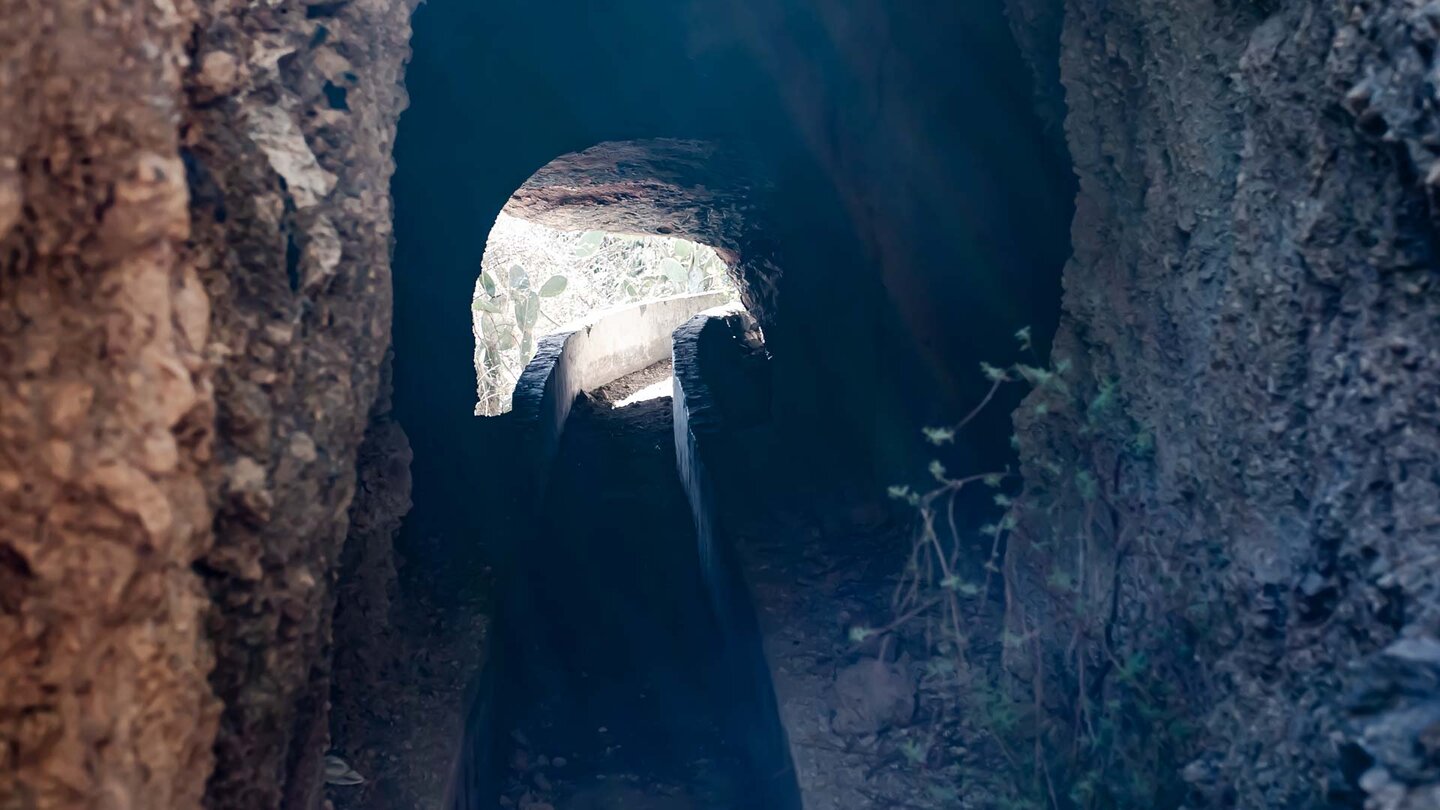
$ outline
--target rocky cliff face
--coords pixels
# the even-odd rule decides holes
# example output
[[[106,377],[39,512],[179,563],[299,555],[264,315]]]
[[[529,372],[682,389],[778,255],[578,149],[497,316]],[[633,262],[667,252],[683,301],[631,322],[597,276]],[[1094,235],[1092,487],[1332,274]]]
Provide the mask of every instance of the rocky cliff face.
[[[4,255],[0,289],[0,446],[0,592],[0,682],[0,794],[6,807],[194,807],[213,768],[207,803],[214,807],[313,806],[324,744],[332,567],[345,537],[356,460],[389,331],[390,159],[412,3],[400,0],[60,4],[14,0],[0,7],[6,24],[0,47],[0,231]]]
[[[346,3],[217,4],[202,16],[195,37],[195,73],[185,155],[191,164],[197,267],[213,302],[214,331],[225,352],[216,373],[218,496],[214,544],[199,565],[214,604],[207,619],[218,660],[211,687],[225,702],[209,804],[213,807],[313,807],[328,728],[331,579],[347,529],[347,512],[355,490],[357,453],[376,392],[379,363],[389,341],[391,212],[388,183],[395,126],[403,101],[401,70],[408,48],[409,1],[359,0]]]
[[[213,660],[203,632],[205,593],[190,567],[210,543],[211,502],[205,479],[215,459],[211,303],[187,249],[191,228],[179,127],[191,16],[172,7],[126,5],[101,14],[73,5],[6,1],[0,47],[0,335],[0,649],[0,805],[9,808],[197,806],[220,708],[205,681]]]
[[[1134,661],[1176,686],[1162,710],[1195,723],[1191,737],[1139,740],[1152,747],[1173,744],[1194,806],[1283,807],[1358,806],[1364,795],[1383,808],[1434,806],[1440,771],[1433,742],[1440,600],[1433,571],[1440,540],[1437,395],[1440,337],[1433,199],[1437,178],[1434,70],[1440,12],[1422,3],[1072,2],[1016,4],[1016,20],[1064,20],[1059,52],[1069,144],[1081,185],[1073,234],[1076,254],[1065,270],[1065,314],[1053,354],[1067,389],[1042,387],[1017,414],[1030,508],[1009,553],[1012,637],[1041,640],[1011,647],[1010,666],[1027,684],[1039,670],[1054,709],[1069,689],[1101,696]]]

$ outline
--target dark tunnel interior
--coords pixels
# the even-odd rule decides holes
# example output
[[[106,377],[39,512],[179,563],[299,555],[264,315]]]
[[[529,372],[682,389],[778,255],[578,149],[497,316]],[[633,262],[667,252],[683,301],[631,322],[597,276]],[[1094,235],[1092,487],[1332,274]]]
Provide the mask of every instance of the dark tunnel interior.
[[[462,580],[480,563],[495,565],[497,641],[473,702],[454,800],[457,807],[490,806],[527,713],[516,705],[547,705],[515,682],[568,668],[528,663],[525,637],[557,633],[551,645],[568,657],[590,649],[537,611],[536,593],[565,594],[545,604],[563,613],[628,616],[609,653],[642,629],[658,603],[696,619],[674,640],[657,628],[641,647],[708,663],[695,672],[762,668],[753,616],[733,620],[746,631],[711,649],[727,621],[681,595],[693,574],[667,543],[694,546],[687,529],[644,524],[592,537],[575,522],[535,530],[515,501],[514,468],[501,461],[519,442],[505,422],[474,419],[469,299],[492,220],[530,175],[559,156],[619,140],[702,139],[734,154],[757,178],[742,204],[745,233],[735,247],[737,277],[765,333],[771,365],[772,458],[786,460],[754,486],[818,501],[881,501],[886,486],[920,479],[936,448],[925,445],[920,427],[953,422],[987,393],[981,362],[1042,364],[1057,321],[1074,182],[1056,127],[1035,112],[1033,84],[997,2],[877,4],[821,10],[799,2],[548,4],[450,1],[425,4],[415,16],[415,47],[396,153],[395,413],[414,447],[414,503],[396,547],[414,570]],[[584,584],[607,567],[579,567],[586,544],[615,540],[615,532],[649,534],[660,544],[635,559],[672,561],[672,572],[634,580],[640,593],[657,577],[677,590],[659,602],[586,601]],[[966,469],[1005,469],[1013,463],[1008,412],[1017,400],[1008,391],[941,460]],[[792,779],[761,772],[788,769],[779,730],[775,739],[731,747],[754,807],[798,807]],[[667,691],[699,717],[752,716],[727,704],[746,697],[673,681]],[[573,501],[543,511],[609,514],[572,484]],[[639,655],[622,683],[672,671]],[[972,498],[961,520],[976,525],[992,517],[988,503]],[[769,694],[769,680],[747,673],[730,677],[754,695]],[[627,739],[636,754],[644,738],[664,737],[663,722]],[[1024,328],[1033,336],[1022,355],[1014,335]],[[643,175],[647,166],[621,163],[615,171]],[[496,514],[508,515],[508,531],[495,531]],[[731,741],[762,732],[730,729]],[[583,630],[606,637],[597,618]],[[753,727],[774,726],[773,710]],[[734,795],[712,806],[739,806]]]
[[[546,5],[449,1],[425,4],[415,17],[415,53],[406,78],[410,101],[397,141],[395,373],[396,411],[414,446],[415,503],[401,544],[417,551],[435,536],[445,540],[425,553],[444,554],[476,533],[456,509],[478,486],[452,444],[481,442],[467,402],[473,387],[467,302],[490,222],[529,175],[557,156],[614,140],[665,137],[710,139],[747,153],[774,181],[768,200],[755,200],[759,246],[778,270],[771,313],[761,315],[795,418],[816,419],[804,432],[813,469],[836,469],[887,486],[924,471],[919,426],[952,420],[985,393],[979,362],[1005,363],[1016,355],[1014,332],[1029,326],[1042,356],[1059,311],[1059,274],[1066,258],[1074,181],[1056,131],[1034,112],[1032,77],[1018,53],[998,3],[913,3],[881,12],[876,4],[821,13],[800,3]],[[1001,403],[960,450],[977,464],[1004,467],[1010,456],[1007,408]],[[883,19],[884,48],[877,45],[865,14]]]

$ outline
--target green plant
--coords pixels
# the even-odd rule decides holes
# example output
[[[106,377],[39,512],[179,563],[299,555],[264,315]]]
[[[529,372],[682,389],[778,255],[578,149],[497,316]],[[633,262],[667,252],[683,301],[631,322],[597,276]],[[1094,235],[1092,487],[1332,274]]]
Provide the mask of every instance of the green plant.
[[[892,599],[893,622],[871,633],[921,633],[944,664],[932,660],[925,668],[925,683],[933,697],[932,723],[980,736],[1007,765],[1008,778],[997,785],[992,773],[945,772],[945,779],[985,781],[1002,796],[1000,806],[1057,810],[1114,810],[1178,805],[1179,773],[1190,731],[1175,679],[1140,648],[1121,649],[1112,634],[1118,566],[1138,549],[1114,484],[1114,467],[1126,459],[1140,464],[1154,455],[1154,435],[1127,415],[1118,384],[1111,379],[1094,384],[1072,379],[1073,364],[1062,358],[1047,368],[1018,364],[1005,368],[981,364],[990,388],[979,404],[955,425],[923,428],[924,439],[937,447],[953,443],[1006,384],[1029,384],[1028,420],[1061,420],[1071,435],[1084,436],[1091,451],[1032,461],[1038,477],[1015,495],[1015,475],[1009,471],[954,476],[937,460],[927,468],[935,486],[919,491],[907,486],[890,487],[889,494],[916,509],[914,544]],[[1020,586],[1004,558],[1020,530],[1031,562],[1042,563],[1038,581],[1027,579],[1024,587],[1047,598],[1051,625],[1031,627],[1025,609],[994,615],[992,595],[1014,599]],[[968,538],[955,514],[960,492],[978,485],[998,490],[991,497],[999,516]],[[1015,335],[1023,350],[1029,350],[1031,335],[1027,328]],[[1016,677],[1014,662],[1028,662],[1028,674]]]

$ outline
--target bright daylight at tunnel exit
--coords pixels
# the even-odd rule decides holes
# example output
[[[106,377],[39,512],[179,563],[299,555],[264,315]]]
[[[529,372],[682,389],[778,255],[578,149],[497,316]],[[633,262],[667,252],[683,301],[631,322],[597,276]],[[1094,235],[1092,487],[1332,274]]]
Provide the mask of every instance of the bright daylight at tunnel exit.
[[[552,334],[573,331],[597,315],[633,320],[638,328],[649,303],[676,296],[691,299],[694,312],[735,300],[739,297],[725,264],[712,248],[682,239],[591,231],[561,231],[502,213],[491,230],[473,298],[478,415],[491,416],[511,411],[516,386],[535,355],[538,340]],[[623,404],[670,393],[669,343],[661,334],[653,349],[631,361],[652,360],[652,364],[636,371],[648,372],[624,389]]]
[[[184,2],[0,0],[0,804],[7,810],[1440,810],[1440,37],[1440,11],[1422,0],[188,0]]]

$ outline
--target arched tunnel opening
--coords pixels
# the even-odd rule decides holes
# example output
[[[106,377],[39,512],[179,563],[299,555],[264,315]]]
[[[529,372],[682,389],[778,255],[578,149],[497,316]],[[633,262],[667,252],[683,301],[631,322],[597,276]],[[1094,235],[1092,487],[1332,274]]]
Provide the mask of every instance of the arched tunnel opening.
[[[490,231],[472,303],[476,353],[477,415],[497,415],[511,410],[518,385],[545,335],[574,331],[606,314],[614,324],[626,316],[611,310],[630,310],[635,329],[654,333],[652,337],[618,341],[604,351],[611,367],[588,372],[587,391],[606,385],[613,394],[629,388],[631,380],[616,388],[612,383],[669,361],[668,328],[645,326],[650,303],[669,298],[690,298],[690,305],[675,305],[676,318],[739,299],[738,249],[745,228],[741,202],[753,196],[740,164],[710,144],[669,139],[604,144],[550,161],[514,193]],[[702,238],[729,245],[718,250]],[[660,375],[646,386],[662,382],[669,375]]]
[[[881,614],[910,547],[910,512],[886,488],[926,481],[931,460],[967,470],[1012,467],[1009,414],[1019,395],[1007,389],[952,446],[927,443],[922,427],[953,422],[989,392],[980,364],[1013,362],[1024,329],[1029,363],[1041,366],[1057,317],[1073,185],[1062,145],[1034,108],[1031,80],[997,8],[945,9],[946,31],[966,30],[966,48],[901,67],[881,62],[850,19],[813,20],[799,10],[635,5],[558,16],[510,5],[433,4],[419,10],[397,152],[394,416],[413,446],[413,506],[396,538],[401,588],[438,617],[411,640],[445,660],[451,697],[404,710],[433,718],[426,705],[445,705],[447,734],[412,732],[421,755],[375,751],[395,745],[345,717],[374,696],[336,688],[335,750],[358,769],[391,776],[336,798],[337,806],[401,805],[440,789],[454,807],[543,806],[799,807],[862,788],[843,778],[846,740],[882,736],[891,752],[915,745],[922,723],[843,703],[828,678],[775,677],[776,670],[848,670],[878,696],[899,683],[913,653],[855,644],[856,630],[886,624]],[[630,308],[652,352],[583,380],[585,368],[627,354],[596,322],[534,340],[535,355],[515,378],[514,410],[492,420],[474,416],[473,337],[496,304],[519,325],[515,291],[484,289],[485,227],[500,216],[562,231],[680,238],[714,248],[738,288],[743,310],[699,315],[712,301]],[[675,364],[672,396],[605,414],[595,391],[651,364],[657,347]],[[933,49],[936,30],[920,11],[886,15],[890,47]],[[906,97],[902,76],[942,57],[956,68],[921,99]],[[967,494],[959,518],[968,536],[996,517],[989,493]],[[467,626],[469,615],[486,615],[484,641],[418,640]],[[890,800],[928,795],[924,779],[889,785]],[[524,300],[551,278],[526,272]],[[874,115],[895,117],[884,133],[863,122]]]
[[[498,578],[487,662],[468,716],[448,803],[460,808],[552,801],[583,807],[670,800],[688,806],[799,806],[782,739],[751,616],[732,617],[719,610],[734,587],[708,571],[676,450],[686,402],[674,377],[697,372],[678,334],[713,317],[740,316],[736,287],[753,226],[749,217],[766,185],[736,156],[708,142],[657,139],[606,143],[550,161],[515,192],[491,233],[475,303],[482,406],[490,376],[486,361],[505,360],[497,334],[520,331],[515,359],[522,362],[504,429],[521,438],[519,463],[487,480],[491,507],[523,527],[502,547],[491,537]],[[515,220],[530,223],[521,236],[545,241],[528,268],[518,262],[503,268],[512,278],[490,280],[502,270],[497,243],[519,228]],[[582,317],[553,320],[547,336],[532,338],[547,297]],[[696,253],[703,249],[714,264],[708,276]],[[764,355],[756,327],[750,351]],[[575,301],[561,297],[576,277]],[[688,270],[674,255],[678,250],[690,259]]]

